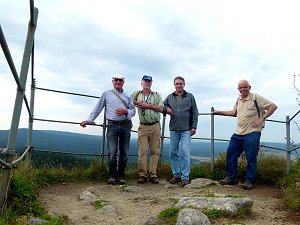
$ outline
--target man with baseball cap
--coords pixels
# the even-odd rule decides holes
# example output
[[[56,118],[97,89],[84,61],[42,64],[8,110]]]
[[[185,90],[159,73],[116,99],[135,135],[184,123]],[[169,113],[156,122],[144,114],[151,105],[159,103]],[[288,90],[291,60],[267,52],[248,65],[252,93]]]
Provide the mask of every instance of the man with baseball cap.
[[[157,176],[157,165],[159,160],[160,148],[160,137],[161,133],[160,118],[160,112],[167,113],[163,107],[162,99],[161,95],[157,92],[151,91],[152,81],[152,77],[148,75],[144,75],[141,82],[142,90],[134,91],[131,96],[133,100],[135,105],[137,106],[140,123],[138,130],[138,144],[139,150],[138,157],[138,165],[139,177],[137,181],[139,183],[144,183],[148,181],[147,165],[148,145],[150,149],[150,155],[149,176],[150,182],[157,184],[159,180]]]
[[[123,91],[123,86],[125,81],[125,77],[120,74],[113,74],[112,79],[113,89],[105,91],[100,98],[95,106],[93,110],[86,120],[81,122],[80,126],[85,127],[89,124],[93,124],[95,120],[105,107],[105,114],[107,121],[107,133],[106,133],[108,153],[109,178],[107,182],[109,184],[116,184],[114,183],[124,184],[126,183],[125,176],[125,169],[127,165],[129,144],[130,144],[130,140],[132,124],[131,119],[135,114],[135,107],[131,98],[128,94]],[[119,149],[119,158],[117,161],[117,155]]]

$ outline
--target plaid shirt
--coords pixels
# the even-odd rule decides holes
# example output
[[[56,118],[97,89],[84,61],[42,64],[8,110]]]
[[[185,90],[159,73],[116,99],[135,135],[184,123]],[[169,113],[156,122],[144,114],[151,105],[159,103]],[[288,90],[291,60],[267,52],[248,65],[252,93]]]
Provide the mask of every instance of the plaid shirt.
[[[143,91],[135,91],[131,96],[131,97],[133,100],[134,101],[142,101],[155,105],[163,106],[162,99],[161,95],[159,93],[151,91],[149,96],[148,97],[145,97],[145,95]],[[160,113],[150,109],[142,109],[138,107],[138,112],[140,123],[152,123],[160,121]]]

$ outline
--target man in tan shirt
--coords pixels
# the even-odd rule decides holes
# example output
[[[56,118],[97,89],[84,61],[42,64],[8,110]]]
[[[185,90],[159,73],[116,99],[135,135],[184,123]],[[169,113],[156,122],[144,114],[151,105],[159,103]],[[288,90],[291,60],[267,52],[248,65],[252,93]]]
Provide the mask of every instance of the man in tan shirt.
[[[251,86],[247,80],[241,80],[238,84],[238,88],[240,95],[234,105],[233,110],[227,111],[214,110],[213,114],[218,115],[237,116],[237,126],[236,131],[232,136],[227,150],[226,161],[226,178],[218,182],[222,185],[234,185],[238,183],[238,159],[242,152],[245,151],[247,161],[247,165],[245,181],[241,188],[248,190],[253,188],[253,184],[256,180],[257,156],[259,149],[259,144],[262,130],[264,126],[265,119],[272,115],[277,108],[275,104],[261,96],[250,92]]]

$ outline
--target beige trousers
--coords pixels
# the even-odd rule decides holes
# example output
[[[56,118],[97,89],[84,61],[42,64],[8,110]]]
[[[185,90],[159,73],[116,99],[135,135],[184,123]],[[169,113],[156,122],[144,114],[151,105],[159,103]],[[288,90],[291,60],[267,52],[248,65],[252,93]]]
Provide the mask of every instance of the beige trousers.
[[[153,125],[142,125],[141,123],[138,129],[138,143],[139,151],[138,156],[139,154],[138,164],[139,176],[143,176],[147,177],[147,161],[148,148],[150,148],[150,155],[149,174],[150,178],[153,177],[157,177],[156,170],[157,170],[157,166],[159,159],[160,148],[160,144],[161,128],[160,123],[157,123]]]

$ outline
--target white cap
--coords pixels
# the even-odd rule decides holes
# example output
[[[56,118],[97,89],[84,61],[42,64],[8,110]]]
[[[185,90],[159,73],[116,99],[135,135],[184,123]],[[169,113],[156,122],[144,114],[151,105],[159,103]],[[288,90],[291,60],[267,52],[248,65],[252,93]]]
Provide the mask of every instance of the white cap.
[[[120,79],[124,80],[126,78],[121,74],[114,74],[112,77],[112,79]]]

